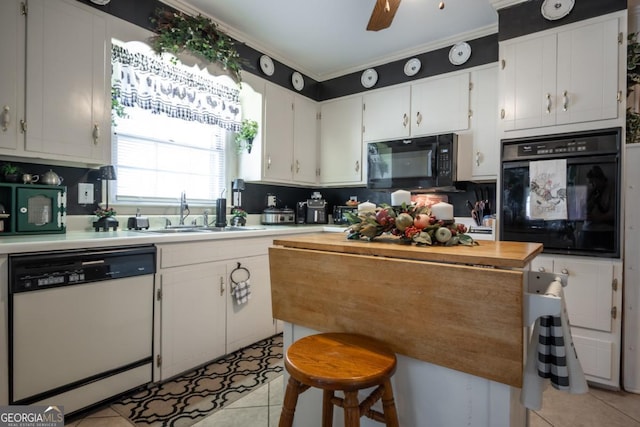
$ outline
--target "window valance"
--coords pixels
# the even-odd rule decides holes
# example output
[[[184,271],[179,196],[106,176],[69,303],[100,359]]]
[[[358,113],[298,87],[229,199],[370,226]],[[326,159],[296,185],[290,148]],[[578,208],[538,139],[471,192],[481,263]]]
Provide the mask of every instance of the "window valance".
[[[241,124],[241,111],[238,87],[233,83],[227,84],[222,77],[213,77],[205,71],[193,70],[179,64],[174,64],[164,61],[151,52],[146,54],[112,42],[112,94],[122,106],[135,106],[174,118],[214,125],[230,131],[238,132]]]

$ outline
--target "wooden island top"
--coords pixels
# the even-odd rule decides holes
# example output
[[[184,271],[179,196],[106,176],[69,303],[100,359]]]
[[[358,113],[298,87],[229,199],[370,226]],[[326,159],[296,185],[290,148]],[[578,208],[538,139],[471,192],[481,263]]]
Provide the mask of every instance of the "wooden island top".
[[[533,243],[481,241],[478,246],[428,247],[393,243],[382,238],[378,241],[348,240],[343,233],[319,233],[275,240],[269,251],[273,314],[275,318],[323,332],[348,332],[365,334],[386,342],[396,353],[516,387],[522,387],[523,359],[523,311],[524,267],[542,251],[542,245]]]

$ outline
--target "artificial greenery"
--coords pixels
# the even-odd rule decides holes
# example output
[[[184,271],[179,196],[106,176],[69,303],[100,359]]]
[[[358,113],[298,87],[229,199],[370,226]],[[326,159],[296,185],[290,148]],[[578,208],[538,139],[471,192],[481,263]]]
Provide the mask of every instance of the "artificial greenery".
[[[20,168],[18,166],[10,164],[11,163],[5,163],[0,167],[0,171],[1,171],[3,175],[15,175],[19,173],[20,172]]]
[[[256,121],[248,119],[242,119],[240,131],[236,133],[235,139],[237,151],[240,154],[245,148],[249,154],[251,153],[252,143],[257,134],[258,130],[258,124]]]
[[[219,63],[224,69],[229,71],[237,83],[241,82],[242,61],[235,48],[233,40],[214,23],[209,19],[200,15],[194,17],[178,12],[173,12],[162,9],[157,9],[156,16],[150,19],[156,26],[156,35],[151,38],[151,43],[154,50],[159,54],[166,52],[176,55],[182,51],[186,51],[203,57],[209,61]],[[174,63],[178,62],[173,58]]]
[[[112,124],[115,128],[117,125],[115,118],[116,116],[120,118],[127,118],[128,116],[125,111],[124,107],[119,101],[119,90],[113,87],[111,89],[111,98],[112,120]]]
[[[627,58],[627,97],[636,90],[636,85],[640,84],[640,44],[637,39],[638,33],[628,33]],[[626,112],[626,143],[632,143],[639,142],[640,138],[640,113],[629,106]],[[640,96],[637,92],[635,96]]]

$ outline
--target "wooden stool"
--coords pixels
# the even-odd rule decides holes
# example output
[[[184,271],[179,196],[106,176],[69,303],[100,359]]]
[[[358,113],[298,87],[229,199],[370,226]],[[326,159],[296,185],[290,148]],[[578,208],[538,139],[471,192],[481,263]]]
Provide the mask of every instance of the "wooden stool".
[[[322,427],[331,427],[333,419],[333,404],[344,408],[345,427],[360,427],[360,416],[366,416],[391,427],[399,427],[390,378],[394,374],[397,364],[395,354],[382,343],[366,336],[346,333],[324,333],[306,337],[294,342],[288,349],[285,356],[284,365],[290,376],[286,389],[279,427],[292,427],[298,395],[312,387],[323,389]],[[374,386],[378,386],[369,396],[360,403],[358,399],[358,390]],[[381,398],[384,413],[371,409],[372,405]],[[336,389],[344,392],[344,399],[335,396]]]

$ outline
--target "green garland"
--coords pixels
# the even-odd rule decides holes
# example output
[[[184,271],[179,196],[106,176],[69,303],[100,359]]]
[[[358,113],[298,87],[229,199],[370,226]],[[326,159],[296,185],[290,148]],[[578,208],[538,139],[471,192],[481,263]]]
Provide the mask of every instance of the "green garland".
[[[637,39],[638,33],[628,33],[627,58],[627,97],[636,90],[636,85],[640,84],[640,74],[638,69],[640,66],[640,44]],[[628,107],[626,113],[626,144],[640,142],[640,113],[636,111],[631,107]]]
[[[157,35],[151,37],[151,44],[156,53],[168,52],[176,55],[184,50],[203,57],[211,62],[217,62],[222,65],[223,69],[228,70],[237,83],[241,82],[242,61],[236,49],[233,41],[228,35],[218,28],[217,24],[202,15],[194,17],[181,13],[160,9],[156,11],[156,17],[150,19],[155,24]]]

